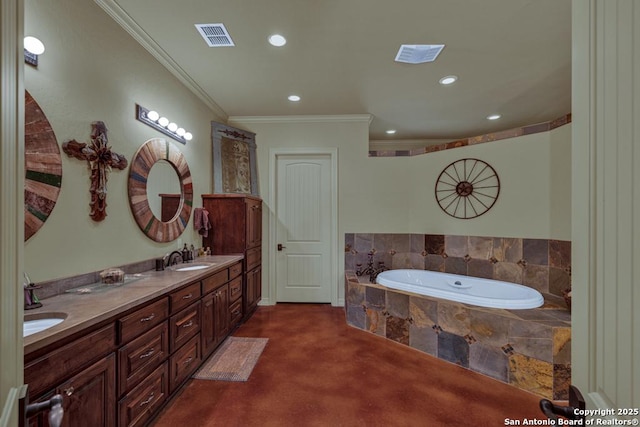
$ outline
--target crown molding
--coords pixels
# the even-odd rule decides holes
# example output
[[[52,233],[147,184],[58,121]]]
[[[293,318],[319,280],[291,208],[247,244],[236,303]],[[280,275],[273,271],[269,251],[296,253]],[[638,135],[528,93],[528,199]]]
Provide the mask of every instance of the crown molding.
[[[155,58],[185,86],[190,90],[204,103],[213,111],[216,116],[225,120],[228,118],[227,113],[185,72],[175,60],[154,41],[152,37],[143,30],[130,15],[129,15],[113,0],[93,0],[100,7],[117,23],[126,31],[145,49]]]
[[[364,122],[371,123],[373,116],[369,114],[352,114],[348,115],[304,115],[282,116],[229,116],[227,121],[238,123],[325,123],[348,122]]]

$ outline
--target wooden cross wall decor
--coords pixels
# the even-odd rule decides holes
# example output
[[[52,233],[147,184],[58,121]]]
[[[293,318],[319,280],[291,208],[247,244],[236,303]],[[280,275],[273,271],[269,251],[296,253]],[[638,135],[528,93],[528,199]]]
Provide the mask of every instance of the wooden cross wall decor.
[[[107,183],[109,171],[113,168],[121,170],[125,169],[128,163],[125,157],[112,151],[108,143],[106,125],[101,121],[92,122],[91,142],[88,146],[87,143],[80,143],[75,140],[68,141],[62,144],[63,151],[70,156],[82,160],[86,160],[91,171],[90,184],[91,201],[90,204],[91,209],[90,216],[94,221],[103,221],[107,214],[106,209]]]

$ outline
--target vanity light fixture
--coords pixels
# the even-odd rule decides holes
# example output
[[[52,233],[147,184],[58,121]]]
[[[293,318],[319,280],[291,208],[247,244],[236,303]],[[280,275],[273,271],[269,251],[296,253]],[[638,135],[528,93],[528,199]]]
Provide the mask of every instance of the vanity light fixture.
[[[499,114],[493,114],[486,117],[489,120],[497,120],[501,118],[501,115]]]
[[[287,42],[286,38],[284,36],[277,34],[273,34],[268,37],[268,39],[269,43],[273,46],[278,47],[284,46]]]
[[[35,37],[31,36],[26,36],[23,41],[24,51],[24,58],[26,63],[35,67],[37,67],[38,63],[38,56],[44,53],[45,49],[44,44],[40,40]]]
[[[170,122],[168,118],[161,116],[156,110],[149,110],[137,104],[136,105],[136,119],[168,136],[184,144],[192,139],[192,134],[174,122]]]
[[[450,75],[444,77],[439,80],[439,83],[446,86],[446,85],[450,85],[456,82],[458,78],[458,77],[454,75]]]
[[[301,100],[300,96],[296,95],[290,95],[289,97],[288,95],[288,100],[293,102],[297,102]]]

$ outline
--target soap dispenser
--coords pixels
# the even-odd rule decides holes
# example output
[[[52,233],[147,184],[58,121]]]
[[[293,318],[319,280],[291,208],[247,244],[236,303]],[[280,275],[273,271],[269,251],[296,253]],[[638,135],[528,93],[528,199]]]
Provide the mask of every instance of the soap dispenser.
[[[190,260],[189,254],[190,255],[189,251],[187,247],[187,245],[185,242],[184,247],[182,250],[182,254],[183,262],[186,262]]]

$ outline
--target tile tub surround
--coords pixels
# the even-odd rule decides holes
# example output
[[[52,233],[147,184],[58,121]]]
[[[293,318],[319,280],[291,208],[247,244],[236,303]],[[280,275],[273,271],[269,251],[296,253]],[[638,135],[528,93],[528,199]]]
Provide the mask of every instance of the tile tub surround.
[[[458,365],[545,398],[556,400],[567,400],[571,374],[571,315],[565,307],[547,302],[542,308],[527,310],[509,310],[484,308],[388,289],[380,285],[368,283],[368,278],[356,276],[353,271],[347,271],[345,275],[346,301],[345,308],[347,324],[397,342],[438,358]]]
[[[374,251],[374,262],[383,261],[388,268],[397,269],[410,268],[451,273],[511,282],[534,288],[543,294],[546,300],[560,304],[563,300],[561,292],[571,286],[571,242],[559,240],[443,235],[367,233],[346,233],[345,238],[345,271],[356,271],[358,262],[366,267],[368,252]]]

